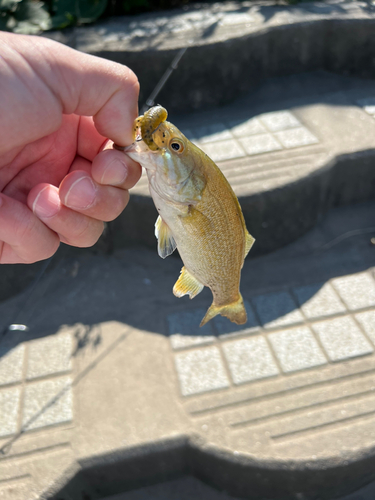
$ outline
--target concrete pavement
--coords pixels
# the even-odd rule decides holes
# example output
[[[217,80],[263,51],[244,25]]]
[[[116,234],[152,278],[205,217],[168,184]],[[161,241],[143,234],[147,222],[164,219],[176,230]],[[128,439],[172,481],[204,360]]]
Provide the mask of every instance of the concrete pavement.
[[[315,225],[331,207],[371,199],[375,196],[375,170],[373,166],[375,159],[375,93],[373,81],[350,77],[344,77],[323,72],[269,79],[259,90],[227,106],[213,110],[186,115],[170,113],[169,120],[176,125],[217,163],[227,177],[240,201],[247,224],[257,241],[252,251],[256,256],[274,250],[301,236]],[[114,222],[113,242],[117,247],[138,242],[154,247],[153,227],[155,220],[155,209],[148,191],[147,179],[145,175],[134,189],[128,210]]]
[[[246,260],[241,287],[249,312],[249,323],[240,329],[220,317],[200,330],[198,324],[211,299],[207,290],[193,300],[176,299],[170,291],[182,265],[178,257],[160,260],[154,251],[139,248],[116,252],[113,256],[87,255],[65,257],[41,284],[43,292],[23,315],[31,331],[8,334],[1,342],[0,375],[0,450],[0,491],[4,498],[88,498],[97,499],[188,474],[198,479],[182,479],[138,493],[128,493],[130,498],[161,491],[168,498],[179,484],[202,492],[201,498],[227,498],[196,481],[200,479],[232,497],[282,499],[330,499],[357,489],[374,477],[374,381],[375,309],[374,247],[371,243],[375,208],[372,203],[333,210],[323,223],[297,242],[271,255]],[[21,296],[0,304],[2,323],[10,322]]]

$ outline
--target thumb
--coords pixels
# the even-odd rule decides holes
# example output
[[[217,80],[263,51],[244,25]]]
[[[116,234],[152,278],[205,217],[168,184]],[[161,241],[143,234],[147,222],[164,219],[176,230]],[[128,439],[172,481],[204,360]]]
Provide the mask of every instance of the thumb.
[[[63,114],[75,114],[94,117],[94,123],[99,133],[120,145],[132,143],[132,124],[137,115],[139,86],[137,78],[133,72],[125,66],[97,57],[82,53],[61,44],[42,37],[18,35],[2,32],[0,38],[0,129],[6,133],[0,137],[0,152],[4,146],[16,147],[40,138],[53,132],[59,128]]]

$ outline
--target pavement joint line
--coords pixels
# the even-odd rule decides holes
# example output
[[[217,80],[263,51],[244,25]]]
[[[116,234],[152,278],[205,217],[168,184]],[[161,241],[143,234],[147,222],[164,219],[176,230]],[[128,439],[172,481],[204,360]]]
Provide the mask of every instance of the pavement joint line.
[[[278,434],[274,434],[269,437],[274,440],[281,440],[292,436],[296,437],[300,437],[302,434],[306,434],[312,431],[317,430],[323,431],[330,427],[345,424],[349,422],[358,420],[359,418],[368,417],[375,415],[375,409],[370,411],[364,412],[349,417],[345,417],[329,422],[304,428],[297,430],[292,431]]]
[[[31,474],[28,473],[20,475],[11,477],[6,479],[1,479],[0,477],[0,485],[19,481],[24,479],[28,479],[32,477]]]
[[[49,452],[53,452],[59,449],[71,448],[71,443],[67,441],[65,442],[57,443],[49,446],[45,446],[40,448],[24,451],[20,453],[15,453],[11,455],[5,456],[0,456],[0,462],[7,462],[12,460],[16,460],[26,458],[30,456],[47,453]]]
[[[45,423],[47,426],[56,424],[56,417],[58,421],[56,425],[61,425],[60,418],[57,413],[54,418],[50,412],[53,406],[59,403],[61,396],[65,396],[65,392],[56,398],[56,394],[52,399],[48,394],[48,405],[43,404],[41,408],[32,417],[25,421],[25,413],[27,410],[27,404],[31,403],[28,398],[30,390],[38,392],[39,396],[45,397],[40,394],[40,388],[45,385],[49,386],[67,380],[66,375],[60,372],[54,373],[53,370],[41,377],[31,378],[27,378],[28,371],[30,367],[30,359],[38,359],[38,364],[42,363],[42,367],[45,372],[46,365],[44,363],[44,359],[47,355],[48,363],[53,362],[51,352],[45,350],[45,347],[54,344],[59,343],[62,337],[52,335],[41,340],[32,341],[33,346],[43,345],[44,350],[40,351],[42,357],[39,359],[34,357],[36,353],[30,350],[30,341],[23,342],[22,378],[17,384],[12,384],[14,388],[19,390],[20,394],[16,417],[17,424],[14,432],[10,433],[11,439],[15,438],[30,430],[28,425],[34,425],[37,420],[47,412],[51,415]],[[71,373],[72,367],[70,363],[70,368],[67,373]],[[0,389],[3,390],[5,386],[1,385]],[[46,427],[44,425],[38,427]]]
[[[261,425],[265,422],[281,416],[286,416],[304,412],[304,411],[321,407],[326,407],[332,405],[332,406],[339,402],[345,401],[349,401],[358,397],[359,396],[367,396],[371,395],[374,396],[374,390],[370,389],[343,396],[340,396],[334,399],[308,404],[298,407],[286,410],[280,411],[275,412],[261,417],[253,417],[255,418],[230,423],[230,426],[234,428],[241,427],[245,427],[251,425]]]
[[[322,386],[333,385],[346,380],[351,380],[365,376],[369,374],[375,373],[375,366],[371,368],[367,368],[362,371],[345,375],[341,374],[325,380],[317,381],[311,381],[310,383],[293,387],[289,387],[285,389],[278,390],[257,396],[249,397],[244,397],[238,400],[216,405],[217,406],[212,405],[208,407],[189,411],[192,416],[199,416],[207,413],[235,407],[239,407],[254,402],[273,399],[283,395],[304,391],[304,390]]]

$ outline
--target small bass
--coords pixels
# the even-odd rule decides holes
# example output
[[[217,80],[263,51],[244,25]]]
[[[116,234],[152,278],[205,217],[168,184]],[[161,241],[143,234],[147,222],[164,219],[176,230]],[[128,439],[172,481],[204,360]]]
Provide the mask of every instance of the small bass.
[[[201,292],[204,286],[210,287],[213,295],[213,302],[200,324],[201,327],[218,314],[225,316],[237,324],[244,324],[248,319],[241,294],[239,290],[241,270],[245,259],[255,240],[246,229],[244,218],[238,200],[228,182],[218,167],[205,153],[192,143],[172,124],[166,121],[168,112],[162,106],[155,106],[136,119],[134,125],[134,143],[124,149],[125,153],[144,167],[147,173],[150,192],[159,215],[155,225],[155,234],[158,240],[158,253],[164,259],[177,248],[184,264],[179,277],[173,288],[174,296],[181,297],[188,294],[191,299]]]

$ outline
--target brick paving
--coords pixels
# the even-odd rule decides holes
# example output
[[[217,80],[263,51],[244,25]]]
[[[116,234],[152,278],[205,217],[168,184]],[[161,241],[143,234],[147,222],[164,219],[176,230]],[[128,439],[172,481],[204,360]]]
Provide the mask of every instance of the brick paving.
[[[313,284],[264,295],[253,296],[247,303],[247,309],[250,313],[248,323],[238,328],[225,321],[227,330],[223,339],[221,325],[225,322],[220,318],[204,326],[206,332],[197,332],[196,326],[204,311],[200,310],[175,314],[169,317],[171,347],[175,350],[190,349],[188,353],[174,355],[182,394],[189,395],[226,387],[224,361],[227,361],[233,384],[237,385],[246,382],[326,365],[329,361],[338,362],[374,354],[375,282],[372,272],[365,272],[336,278],[323,284]],[[204,353],[214,354],[214,366],[208,366],[207,357]],[[216,344],[216,348],[199,348],[198,345],[207,343]],[[194,376],[188,380],[185,375],[194,364]],[[217,376],[217,387],[212,381],[212,369]],[[227,340],[233,335],[243,337],[238,340]],[[219,357],[219,349],[223,349],[224,357]]]
[[[205,291],[193,301],[177,300],[170,292],[182,264],[175,257],[160,262],[155,251],[134,249],[112,257],[82,256],[55,278],[29,319],[30,332],[9,332],[0,343],[0,498],[12,494],[15,499],[36,498],[75,499],[68,487],[97,499],[109,492],[95,485],[96,473],[81,486],[79,471],[92,461],[104,465],[109,454],[115,463],[117,450],[131,455],[137,447],[156,445],[164,440],[199,438],[196,445],[204,456],[208,445],[220,456],[224,449],[245,463],[242,470],[271,461],[287,474],[293,472],[288,463],[311,464],[322,471],[330,468],[327,455],[343,467],[366,455],[370,463],[375,442],[375,406],[373,377],[375,370],[375,263],[368,228],[373,226],[374,206],[341,209],[299,242],[270,256],[247,260],[243,270],[241,288],[248,316],[247,324],[238,326],[218,316],[202,328],[198,326],[212,299]],[[347,104],[334,110],[343,118],[331,118],[333,106],[314,104],[251,114],[248,109],[218,110],[215,120],[182,121],[182,129],[218,162],[237,193],[274,190],[322,167],[335,155],[358,152],[338,127],[354,113],[361,150],[374,146],[372,137],[364,137],[359,124],[367,130],[374,126],[374,98],[360,90],[340,94]],[[0,304],[0,318],[8,318],[19,297]],[[223,489],[225,476],[219,473],[209,479]],[[133,192],[145,195],[147,186],[143,178]],[[267,484],[269,469],[260,471],[259,484]],[[108,479],[119,491],[127,485]],[[261,230],[268,231],[270,220],[263,220]],[[346,472],[336,478],[339,485],[348,477]],[[149,472],[149,466],[138,469]]]

